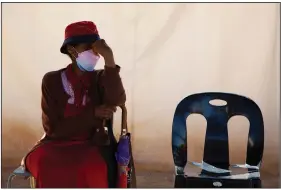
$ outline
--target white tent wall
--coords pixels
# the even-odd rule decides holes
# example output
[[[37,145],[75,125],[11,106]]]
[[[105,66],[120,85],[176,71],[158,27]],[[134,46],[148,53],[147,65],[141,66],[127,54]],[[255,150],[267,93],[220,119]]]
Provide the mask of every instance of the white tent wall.
[[[172,169],[173,163],[171,153],[171,128],[174,111],[179,101],[190,94],[209,91],[217,91],[241,94],[251,98],[260,106],[264,117],[265,127],[265,145],[263,170],[277,175],[279,160],[279,100],[280,56],[279,35],[280,31],[279,4],[196,4],[108,4],[88,4],[84,3],[68,4],[39,3],[29,4],[14,3],[12,4],[3,4],[3,68],[3,142],[2,157],[9,159],[18,159],[32,146],[42,133],[40,104],[41,92],[41,81],[44,74],[49,71],[59,69],[66,66],[70,61],[68,57],[60,53],[59,49],[64,39],[64,29],[68,23],[83,20],[92,20],[97,24],[101,37],[105,38],[112,48],[116,57],[116,61],[122,68],[121,73],[127,94],[128,120],[130,129],[134,135],[133,144],[136,163],[166,166],[161,169]],[[247,122],[239,117],[230,122],[233,135],[232,146],[231,150],[232,160],[243,162],[242,156],[246,150]],[[197,119],[190,121],[193,126],[189,135],[189,146],[191,153],[188,158],[201,161],[203,149],[202,142],[196,145],[198,138],[202,140],[205,128],[203,120]],[[115,118],[115,130],[119,131],[120,111]],[[101,60],[98,67],[103,68],[103,60]]]

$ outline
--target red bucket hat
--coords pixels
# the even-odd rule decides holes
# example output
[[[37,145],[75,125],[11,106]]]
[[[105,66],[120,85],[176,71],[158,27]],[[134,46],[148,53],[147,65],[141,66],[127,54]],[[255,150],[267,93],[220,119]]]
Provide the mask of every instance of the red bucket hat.
[[[61,48],[60,49],[61,53],[67,54],[66,47],[66,45],[70,45],[82,43],[92,43],[100,39],[96,25],[93,22],[89,21],[83,21],[79,22],[76,22],[68,25],[65,30],[65,39]]]

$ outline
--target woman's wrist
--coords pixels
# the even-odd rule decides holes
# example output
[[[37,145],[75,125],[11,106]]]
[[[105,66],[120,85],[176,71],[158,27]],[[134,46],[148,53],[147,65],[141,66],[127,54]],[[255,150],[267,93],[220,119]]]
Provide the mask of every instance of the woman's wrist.
[[[116,66],[113,54],[111,55],[105,56],[104,58],[105,62],[105,66],[115,68],[113,67],[117,67]]]

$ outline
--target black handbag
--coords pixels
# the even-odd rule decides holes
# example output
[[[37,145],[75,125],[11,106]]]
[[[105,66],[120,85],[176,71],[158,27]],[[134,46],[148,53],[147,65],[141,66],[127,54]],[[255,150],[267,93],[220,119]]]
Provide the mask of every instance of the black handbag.
[[[115,157],[115,153],[117,150],[118,143],[113,133],[113,119],[110,119],[105,122],[106,127],[108,132],[107,131],[109,138],[109,145],[101,146],[100,147],[100,151],[107,164],[108,172],[108,180],[109,188],[114,188],[117,186],[118,174],[118,167],[117,162]],[[132,146],[130,142],[130,161],[128,166],[129,170],[127,174],[127,187],[130,188],[136,188],[136,175],[134,161],[132,153]],[[131,143],[131,136],[129,132],[128,133],[127,122],[127,111],[125,106],[120,106],[122,110],[122,118],[121,135],[124,136],[124,135],[128,137]]]
[[[135,188],[137,187],[136,180],[136,175],[134,161],[132,152],[131,135],[128,131],[127,122],[127,110],[125,106],[125,105],[121,106],[120,107],[122,111],[122,115],[121,130],[121,134],[120,139],[122,135],[123,136],[127,136],[129,138],[130,144],[129,151],[130,149],[130,161],[128,166],[129,170],[127,176],[127,187],[130,188]]]

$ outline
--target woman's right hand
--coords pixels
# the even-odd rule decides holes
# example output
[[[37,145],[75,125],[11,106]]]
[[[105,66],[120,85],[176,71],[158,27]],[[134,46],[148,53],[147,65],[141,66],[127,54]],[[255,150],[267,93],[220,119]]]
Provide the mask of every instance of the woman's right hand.
[[[95,117],[102,119],[110,119],[113,115],[115,111],[116,113],[117,108],[115,106],[111,106],[101,105],[103,106],[99,106],[95,108]]]

